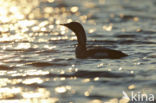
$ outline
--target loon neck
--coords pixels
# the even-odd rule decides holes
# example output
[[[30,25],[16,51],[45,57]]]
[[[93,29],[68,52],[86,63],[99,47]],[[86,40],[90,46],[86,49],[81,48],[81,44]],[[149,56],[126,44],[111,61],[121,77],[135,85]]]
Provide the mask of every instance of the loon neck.
[[[86,35],[84,29],[80,30],[79,32],[75,33],[77,37],[78,45],[80,47],[86,48]]]
[[[75,33],[77,37],[78,45],[77,45],[75,53],[77,58],[82,58],[80,59],[86,58],[86,35],[84,30],[83,27],[80,31],[79,29],[79,32],[75,32]]]
[[[75,33],[77,37],[78,45],[77,45],[75,53],[76,53],[76,57],[79,58],[86,58],[86,35],[84,30],[83,27],[78,30],[80,31],[75,32]]]

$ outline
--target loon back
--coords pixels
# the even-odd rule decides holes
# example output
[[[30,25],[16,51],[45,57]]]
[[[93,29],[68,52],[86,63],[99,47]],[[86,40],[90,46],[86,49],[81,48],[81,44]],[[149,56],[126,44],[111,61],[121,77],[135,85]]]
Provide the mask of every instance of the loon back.
[[[98,59],[109,59],[107,58],[112,59],[120,59],[120,58],[128,56],[128,55],[118,50],[114,50],[107,48],[94,48],[85,50],[87,49],[79,46],[77,46],[75,52],[77,58],[83,59],[87,58]]]
[[[98,59],[102,59],[106,58],[109,59],[107,58],[114,59],[120,59],[120,58],[128,56],[128,55],[118,50],[115,50],[107,48],[95,48],[93,49],[89,49],[85,52],[87,52],[87,57],[95,58]]]

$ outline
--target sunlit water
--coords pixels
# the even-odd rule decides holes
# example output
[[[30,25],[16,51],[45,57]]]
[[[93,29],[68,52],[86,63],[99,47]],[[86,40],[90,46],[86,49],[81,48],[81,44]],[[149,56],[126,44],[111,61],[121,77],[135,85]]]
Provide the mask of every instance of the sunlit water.
[[[129,95],[133,92],[143,94],[152,94],[156,96],[156,52],[156,1],[154,0],[77,0],[5,0],[1,0],[0,3],[0,102],[3,103],[126,103],[130,100],[121,97],[123,96],[123,91]],[[103,59],[99,60],[95,59],[76,59],[74,53],[77,42],[75,36],[71,31],[64,27],[57,24],[69,22],[71,21],[78,21],[82,23],[87,33],[88,45],[98,45],[123,51],[129,55],[128,57],[120,59]]]

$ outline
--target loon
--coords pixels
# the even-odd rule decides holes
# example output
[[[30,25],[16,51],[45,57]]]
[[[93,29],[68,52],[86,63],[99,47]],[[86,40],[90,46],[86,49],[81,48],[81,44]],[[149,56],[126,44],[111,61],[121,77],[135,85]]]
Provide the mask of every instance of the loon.
[[[76,57],[76,58],[83,59],[91,58],[92,59],[120,59],[120,58],[128,56],[128,55],[118,50],[115,50],[107,48],[91,48],[93,49],[86,48],[86,42],[87,40],[85,31],[83,27],[80,23],[76,22],[72,22],[64,24],[59,24],[62,25],[68,28],[74,32],[77,38],[78,44],[75,51]]]

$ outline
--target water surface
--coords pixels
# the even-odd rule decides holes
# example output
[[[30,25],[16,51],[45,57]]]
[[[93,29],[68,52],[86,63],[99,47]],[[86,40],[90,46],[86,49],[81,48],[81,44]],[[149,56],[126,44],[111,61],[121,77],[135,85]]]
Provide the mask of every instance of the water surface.
[[[124,90],[129,96],[132,92],[143,94],[151,94],[156,96],[156,52],[156,7],[155,9],[156,4],[155,0],[78,0],[13,0],[1,0],[0,3],[0,102],[3,103],[81,103],[127,103],[128,100],[122,98],[123,94],[122,93]],[[130,56],[120,59],[77,59],[74,54],[77,41],[75,36],[71,31],[64,27],[57,24],[70,22],[71,21],[78,21],[82,23],[86,31],[88,42],[87,41],[88,46],[94,45],[97,46],[103,46],[114,49],[123,51]]]

